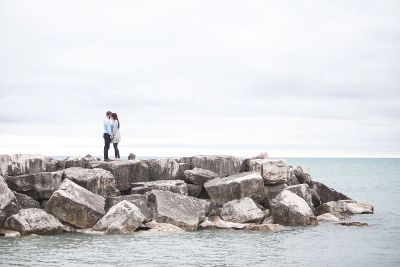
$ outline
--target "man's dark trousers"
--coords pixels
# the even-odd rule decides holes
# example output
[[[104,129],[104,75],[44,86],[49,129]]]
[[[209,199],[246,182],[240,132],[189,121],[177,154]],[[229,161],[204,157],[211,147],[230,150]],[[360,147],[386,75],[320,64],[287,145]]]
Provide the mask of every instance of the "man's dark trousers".
[[[108,160],[109,159],[108,155],[108,151],[110,147],[111,139],[110,135],[106,133],[104,133],[103,136],[105,144],[104,145],[104,160]]]

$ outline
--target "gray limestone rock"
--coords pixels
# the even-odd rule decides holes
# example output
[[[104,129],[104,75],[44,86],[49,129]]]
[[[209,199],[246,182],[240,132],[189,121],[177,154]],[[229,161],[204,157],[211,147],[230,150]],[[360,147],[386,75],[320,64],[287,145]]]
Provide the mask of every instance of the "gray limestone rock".
[[[7,217],[8,217],[16,213],[20,210],[20,207],[14,194],[8,187],[3,177],[0,174],[0,227],[1,229],[3,225]]]
[[[249,223],[253,222],[258,223],[262,221],[264,217],[263,211],[257,207],[256,203],[250,198],[246,197],[245,198],[232,200],[226,203],[222,207],[221,212],[221,216],[223,220],[232,222],[241,223]]]
[[[184,173],[185,180],[186,182],[194,184],[203,186],[205,182],[206,182],[213,179],[218,177],[218,174],[214,173],[214,172],[195,167],[194,169],[190,170],[186,170]]]
[[[220,177],[224,177],[239,173],[241,170],[243,160],[239,158],[234,156],[222,155],[205,155],[201,156],[183,157],[178,161],[190,164],[191,169],[196,167],[199,168],[212,171],[216,173]]]
[[[164,190],[185,195],[188,195],[188,191],[187,184],[182,180],[156,180],[158,181],[141,182],[133,184],[134,188],[133,186],[131,193],[137,193],[142,192],[144,193],[150,191],[154,189],[159,190]],[[137,192],[136,188],[139,187],[141,191]]]
[[[145,222],[151,221],[153,218],[153,214],[151,210],[148,206],[148,196],[146,195],[132,194],[131,195],[127,195],[114,197],[107,197],[105,203],[105,211],[107,211],[113,206],[124,200],[128,201],[134,204],[139,208],[141,212],[145,217]]]

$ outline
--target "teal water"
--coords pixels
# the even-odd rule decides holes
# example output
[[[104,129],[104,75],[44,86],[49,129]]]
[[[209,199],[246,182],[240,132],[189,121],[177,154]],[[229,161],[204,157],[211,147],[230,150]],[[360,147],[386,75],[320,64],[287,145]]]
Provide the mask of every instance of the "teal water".
[[[140,232],[126,236],[98,236],[78,234],[66,234],[54,236],[25,237],[18,239],[10,239],[0,238],[0,265],[41,266],[82,266],[92,264],[102,266],[206,266],[306,266],[400,266],[400,213],[397,205],[400,203],[400,159],[293,159],[288,159],[289,164],[302,164],[310,167],[313,179],[327,184],[359,201],[367,202],[375,206],[375,214],[354,216],[353,220],[367,222],[369,226],[360,228],[343,226],[326,223],[313,227],[299,227],[276,233],[249,232],[230,230],[205,230],[180,234],[155,234]]]

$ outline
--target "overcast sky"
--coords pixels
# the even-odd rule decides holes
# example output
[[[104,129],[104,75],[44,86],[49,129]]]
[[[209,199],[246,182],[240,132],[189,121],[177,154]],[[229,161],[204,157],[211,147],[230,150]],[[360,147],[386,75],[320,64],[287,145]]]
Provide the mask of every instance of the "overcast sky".
[[[246,156],[265,151],[274,157],[293,156],[400,157],[400,1],[297,1],[188,1],[98,1],[13,1],[1,0],[0,5],[0,153],[41,153],[47,155],[102,155],[102,121],[107,110],[115,111],[120,116],[122,140],[120,146],[122,157],[133,151],[139,156],[180,156],[198,154],[227,154]]]

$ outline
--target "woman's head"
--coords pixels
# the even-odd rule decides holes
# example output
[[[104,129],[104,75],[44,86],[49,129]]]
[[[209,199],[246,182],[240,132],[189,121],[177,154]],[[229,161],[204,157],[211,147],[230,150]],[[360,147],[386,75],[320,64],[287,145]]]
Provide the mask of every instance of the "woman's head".
[[[120,123],[118,117],[119,116],[115,113],[113,113],[112,112],[111,117],[113,120],[118,120],[118,128],[120,128]]]

